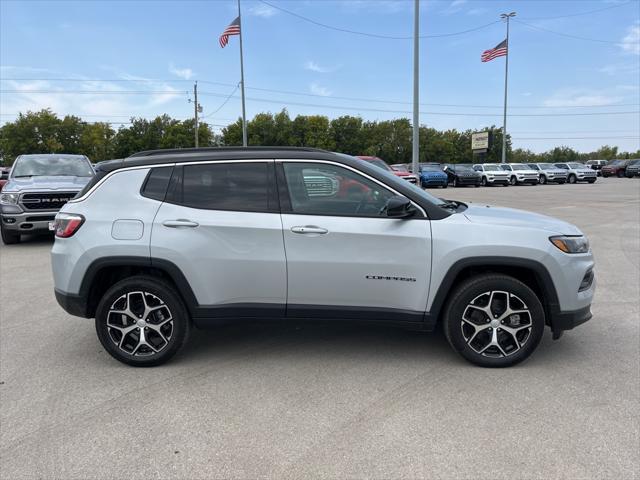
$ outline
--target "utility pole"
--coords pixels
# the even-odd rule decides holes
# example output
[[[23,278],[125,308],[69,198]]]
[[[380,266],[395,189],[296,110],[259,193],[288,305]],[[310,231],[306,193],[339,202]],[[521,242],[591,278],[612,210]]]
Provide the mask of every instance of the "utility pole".
[[[194,107],[195,129],[195,148],[199,148],[198,137],[198,119],[199,107],[197,93],[197,80],[194,84]]]
[[[516,12],[511,12],[507,14],[501,14],[500,17],[504,20],[506,20],[507,29],[506,38],[507,49],[505,59],[505,71],[504,94],[503,128],[502,133],[503,138],[502,141],[502,148],[501,163],[506,163],[507,118],[507,109],[508,75],[508,64],[510,48],[509,37],[509,19],[516,16]]]
[[[242,26],[241,13],[240,0],[237,0],[238,10],[238,17],[240,24],[239,40],[240,54],[241,85],[242,111],[242,123],[243,145],[245,147],[247,147],[247,127],[246,120],[245,97],[245,83],[244,78],[243,57]]]
[[[414,34],[413,57],[413,123],[412,156],[412,173],[418,177],[418,187],[421,187],[419,168],[419,0],[414,0]]]

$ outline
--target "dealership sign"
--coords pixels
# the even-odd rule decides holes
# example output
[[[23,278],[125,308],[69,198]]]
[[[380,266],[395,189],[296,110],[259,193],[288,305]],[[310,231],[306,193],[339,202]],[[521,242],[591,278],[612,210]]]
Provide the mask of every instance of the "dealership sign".
[[[489,131],[485,131],[481,132],[472,133],[471,140],[471,147],[474,152],[478,151],[487,151],[489,147]]]

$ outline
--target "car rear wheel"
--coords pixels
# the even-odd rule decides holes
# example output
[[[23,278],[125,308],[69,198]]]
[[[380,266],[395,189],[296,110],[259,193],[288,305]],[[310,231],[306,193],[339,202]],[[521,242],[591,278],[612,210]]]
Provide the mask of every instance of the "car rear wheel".
[[[17,233],[4,229],[6,228],[0,227],[0,232],[3,243],[6,245],[16,244],[19,243],[21,238],[19,233]]]
[[[576,176],[574,174],[570,174],[568,178],[568,183],[571,184],[575,184],[577,180]]]
[[[95,325],[99,340],[110,355],[121,362],[134,366],[145,367],[160,365],[173,357],[186,341],[190,328],[190,319],[181,299],[171,287],[155,278],[146,276],[134,276],[116,283],[103,296],[96,310]]]
[[[483,367],[505,367],[514,365],[528,358],[538,345],[543,335],[545,324],[545,317],[542,305],[536,294],[525,284],[510,276],[498,274],[482,274],[466,280],[456,288],[447,305],[444,316],[444,329],[446,337],[452,348],[470,362]]]

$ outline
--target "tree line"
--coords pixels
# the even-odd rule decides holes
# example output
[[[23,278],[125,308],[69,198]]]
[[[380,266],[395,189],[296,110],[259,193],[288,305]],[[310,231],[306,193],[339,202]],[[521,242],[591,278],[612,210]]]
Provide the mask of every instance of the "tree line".
[[[94,162],[115,158],[123,158],[142,150],[166,148],[188,148],[194,146],[195,124],[194,119],[176,120],[165,114],[151,120],[132,117],[127,125],[114,130],[111,124],[103,122],[87,122],[76,116],[59,117],[49,109],[20,114],[15,121],[6,123],[0,129],[0,153],[6,165],[10,165],[17,155],[27,153],[58,153],[85,154]],[[346,115],[333,119],[319,115],[298,115],[292,119],[286,109],[278,113],[260,113],[247,123],[249,145],[289,146],[303,146],[320,148],[355,155],[371,155],[380,157],[389,163],[410,163],[412,151],[412,126],[408,118],[379,121],[366,121],[359,117]],[[491,142],[489,150],[482,156],[474,155],[471,150],[471,130],[459,131],[454,129],[442,131],[424,126],[419,126],[420,161],[447,163],[499,162],[501,156],[502,130],[493,125],[483,129],[490,132]],[[511,149],[511,138],[507,134],[507,157],[509,162],[546,162],[584,161],[589,159],[640,158],[640,152],[619,152],[617,147],[604,146],[594,152],[580,153],[566,146],[557,147],[544,153],[537,153],[521,149]],[[239,119],[216,134],[206,122],[198,125],[199,146],[230,146],[242,144],[241,120]]]

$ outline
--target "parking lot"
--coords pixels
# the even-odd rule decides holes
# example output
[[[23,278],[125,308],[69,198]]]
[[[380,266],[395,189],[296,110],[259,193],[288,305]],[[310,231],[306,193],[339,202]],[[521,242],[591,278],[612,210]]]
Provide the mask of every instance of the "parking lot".
[[[596,257],[598,286],[592,320],[554,342],[549,331],[531,359],[513,368],[499,370],[474,367],[452,352],[443,336],[390,328],[331,325],[230,326],[193,334],[188,346],[167,366],[137,370],[116,362],[101,348],[91,321],[68,316],[54,300],[49,255],[52,239],[39,237],[0,249],[0,478],[141,478],[475,478],[637,478],[640,474],[639,400],[640,387],[640,180],[607,178],[592,184],[447,189],[430,191],[441,197],[534,210],[574,223],[588,235]]]

